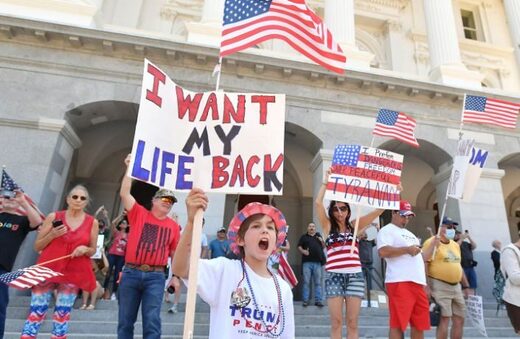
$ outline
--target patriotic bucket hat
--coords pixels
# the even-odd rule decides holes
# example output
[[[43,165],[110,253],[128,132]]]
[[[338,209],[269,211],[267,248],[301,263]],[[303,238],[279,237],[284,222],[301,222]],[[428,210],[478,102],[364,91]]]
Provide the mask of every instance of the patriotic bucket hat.
[[[236,254],[240,254],[239,246],[236,244],[239,229],[243,222],[249,217],[256,214],[265,214],[272,218],[278,231],[276,247],[280,247],[286,238],[287,228],[287,224],[284,216],[280,210],[272,206],[256,202],[253,202],[248,204],[234,216],[229,225],[228,230],[228,238],[230,241],[231,250]]]

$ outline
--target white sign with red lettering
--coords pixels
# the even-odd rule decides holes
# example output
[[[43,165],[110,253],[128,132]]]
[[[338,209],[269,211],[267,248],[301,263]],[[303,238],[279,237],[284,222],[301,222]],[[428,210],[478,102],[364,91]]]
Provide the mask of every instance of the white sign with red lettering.
[[[285,94],[245,93],[226,93],[222,91],[202,92],[192,92],[181,87],[174,82],[158,67],[145,60],[141,98],[128,175],[136,179],[161,187],[177,190],[189,190],[193,187],[198,187],[210,192],[281,195],[283,186],[284,140],[285,112]]]

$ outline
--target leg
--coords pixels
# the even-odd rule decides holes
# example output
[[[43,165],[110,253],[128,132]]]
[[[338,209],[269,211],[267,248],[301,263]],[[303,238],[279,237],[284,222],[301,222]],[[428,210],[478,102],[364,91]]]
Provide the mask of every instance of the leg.
[[[390,328],[389,333],[389,339],[402,339],[403,337],[403,332],[398,328]],[[411,338],[413,339],[413,337]]]
[[[318,303],[322,303],[323,298],[322,297],[322,277],[321,273],[322,271],[321,264],[319,263],[313,263],[313,272],[314,290],[315,302]]]
[[[112,274],[114,268],[115,262],[115,256],[111,254],[108,254],[107,258],[108,262],[108,268],[105,279],[103,283],[103,287],[106,289],[107,289],[110,281],[110,278]]]
[[[462,339],[463,335],[463,332],[464,318],[460,316],[454,314],[452,318],[452,324],[450,336],[451,339]]]
[[[310,282],[312,273],[312,269],[311,264],[313,264],[309,262],[305,262],[302,266],[303,274],[303,280],[302,295],[304,306],[309,302],[310,292]]]
[[[116,293],[118,288],[118,284],[117,282],[121,271],[124,265],[124,256],[114,256],[116,257],[115,261],[114,278],[112,288],[112,293]]]
[[[347,331],[347,339],[355,339],[359,338],[358,322],[361,305],[361,298],[355,297],[347,297],[346,303],[347,309],[346,315]]]
[[[134,269],[124,268],[119,288],[119,292],[123,297],[118,299],[119,312],[118,313],[118,339],[132,339],[134,336],[134,325],[137,318],[138,311],[142,296],[143,291],[142,286],[142,277],[145,273],[139,271]]]
[[[424,337],[424,331],[416,329],[415,327],[411,327],[411,339],[423,339]]]
[[[437,327],[436,335],[436,339],[447,339],[448,334],[448,330],[449,322],[451,317],[449,317],[441,316],[439,323],[439,324]]]
[[[79,308],[83,310],[87,307],[88,303],[88,300],[90,293],[86,291],[82,290],[82,306]]]
[[[38,332],[47,312],[50,300],[56,284],[50,283],[45,284],[45,283],[39,286],[35,286],[32,290],[31,298],[30,311],[26,321],[22,330],[21,338],[23,339],[36,338]]]
[[[342,315],[343,311],[342,310],[344,297],[339,297],[328,298],[327,301],[329,312],[331,325],[331,329],[330,338],[333,339],[342,339],[342,324],[343,326],[342,319],[343,319]]]
[[[143,337],[147,339],[160,339],[161,335],[161,322],[160,315],[162,300],[162,295],[165,283],[165,277],[163,272],[147,272],[145,277],[142,300]]]
[[[0,283],[0,338],[3,338],[4,334],[5,325],[6,317],[6,312],[9,301],[8,287],[9,286],[3,283]],[[0,274],[3,274],[8,272],[0,268]]]
[[[78,287],[72,284],[59,284],[57,290],[58,291],[56,303],[55,308],[53,315],[53,329],[51,333],[51,339],[57,339],[66,338],[68,331],[68,323],[70,319],[70,315],[73,305],[78,293],[79,289]]]

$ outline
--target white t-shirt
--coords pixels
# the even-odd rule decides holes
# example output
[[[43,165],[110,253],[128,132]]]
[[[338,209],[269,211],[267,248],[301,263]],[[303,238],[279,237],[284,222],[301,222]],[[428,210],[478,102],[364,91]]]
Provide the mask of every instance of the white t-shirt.
[[[426,285],[426,279],[424,262],[421,254],[414,256],[407,254],[390,258],[385,258],[387,264],[385,282],[402,282],[411,281],[422,285]],[[420,245],[418,238],[412,233],[405,228],[401,228],[391,223],[380,229],[377,238],[377,249],[387,246],[396,247],[405,247],[415,245]]]
[[[285,321],[284,331],[279,338],[288,338],[293,339],[295,335],[294,322],[293,297],[291,289],[287,283],[277,275],[276,278],[280,286],[284,318],[281,314],[275,286],[273,278],[265,278],[258,275],[245,264],[246,269],[252,289],[251,293],[246,278],[239,284],[243,277],[243,272],[240,260],[233,260],[222,257],[212,259],[199,259],[199,267],[197,293],[204,301],[210,305],[210,330],[209,339],[234,338],[272,338],[270,334],[266,333],[264,323],[269,327],[275,325],[279,316],[280,321],[273,333],[278,334],[283,325],[283,317]],[[248,305],[241,309],[231,304],[231,295],[239,287],[247,288],[251,300]],[[256,309],[253,299],[253,292],[256,299],[258,309]]]
[[[201,233],[201,247],[208,247],[208,242],[207,237],[205,233]]]

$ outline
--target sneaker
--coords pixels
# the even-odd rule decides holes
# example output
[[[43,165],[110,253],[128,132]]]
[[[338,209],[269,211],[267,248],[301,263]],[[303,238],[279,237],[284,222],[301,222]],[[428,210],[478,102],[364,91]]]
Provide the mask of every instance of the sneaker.
[[[320,308],[324,307],[324,304],[323,303],[318,301],[318,302],[315,303],[315,307],[316,306]]]
[[[110,300],[115,301],[113,300],[117,300],[116,294],[114,293],[113,293],[110,298]]]
[[[303,307],[307,307],[309,303],[307,302],[309,301],[303,301],[302,305]]]
[[[168,313],[171,313],[176,314],[178,312],[177,308],[177,304],[174,304],[168,311]]]

